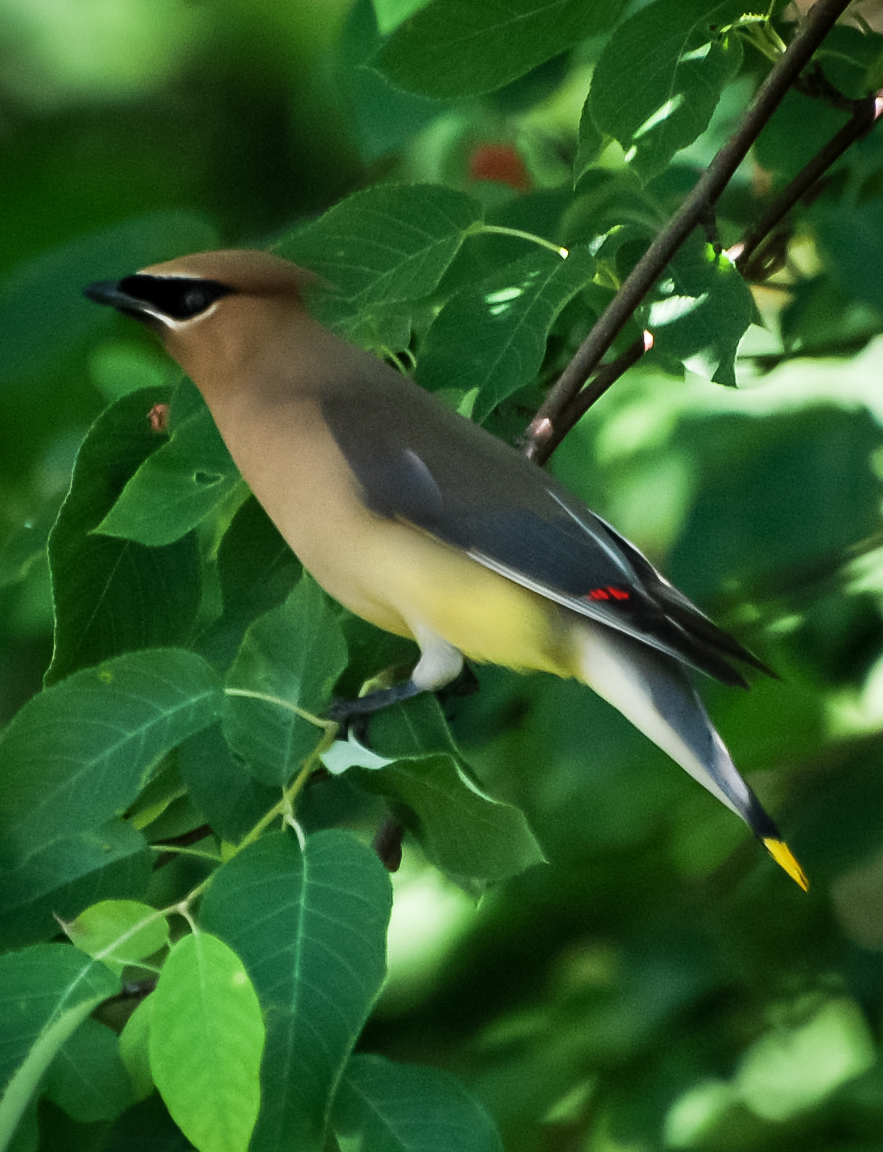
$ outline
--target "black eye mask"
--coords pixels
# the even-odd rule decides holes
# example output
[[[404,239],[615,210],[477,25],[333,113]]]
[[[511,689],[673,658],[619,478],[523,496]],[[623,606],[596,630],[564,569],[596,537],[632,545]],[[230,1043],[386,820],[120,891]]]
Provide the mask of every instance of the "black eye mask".
[[[147,303],[166,316],[175,320],[187,320],[200,314],[220,298],[233,292],[231,288],[217,281],[179,277],[165,277],[136,274],[124,278],[117,285],[119,291],[132,298]]]

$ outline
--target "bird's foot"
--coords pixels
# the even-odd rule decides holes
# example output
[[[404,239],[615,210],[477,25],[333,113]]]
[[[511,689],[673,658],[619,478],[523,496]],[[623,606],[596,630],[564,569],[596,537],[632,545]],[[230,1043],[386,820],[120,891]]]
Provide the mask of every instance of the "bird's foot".
[[[402,684],[370,690],[357,699],[334,699],[326,713],[328,719],[338,723],[345,732],[352,732],[361,744],[366,742],[368,724],[373,713],[411,698],[427,690],[417,685],[411,677]],[[443,708],[448,700],[468,696],[479,689],[479,681],[474,672],[465,663],[456,678],[435,692]]]
[[[416,695],[422,690],[410,680],[401,685],[370,691],[363,696],[353,700],[337,699],[333,701],[327,713],[328,718],[346,726],[354,717],[365,716]]]

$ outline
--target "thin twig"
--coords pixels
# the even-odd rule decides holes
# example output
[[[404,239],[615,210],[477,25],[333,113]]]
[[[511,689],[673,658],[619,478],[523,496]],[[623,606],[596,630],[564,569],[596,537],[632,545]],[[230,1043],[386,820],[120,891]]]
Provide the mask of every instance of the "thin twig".
[[[535,460],[543,444],[554,436],[560,442],[562,417],[617,336],[690,233],[714,205],[776,108],[851,0],[818,0],[786,51],[773,67],[757,91],[737,130],[721,148],[679,210],[650,246],[592,329],[538,411],[526,434],[526,455]]]
[[[186,846],[195,843],[213,834],[210,826],[206,824],[191,830],[177,837],[168,839],[152,847],[157,851],[162,851],[162,855],[157,858],[154,864],[154,871],[164,867],[176,859],[182,853],[187,851]]]
[[[740,243],[730,250],[728,254],[740,272],[749,279],[757,278],[752,274],[752,258],[761,244],[793,207],[805,196],[821,177],[849,147],[870,130],[883,109],[883,101],[879,94],[856,102],[852,117],[789,183],[778,195],[759,219],[748,229]]]
[[[560,419],[550,435],[542,440],[531,458],[539,465],[543,465],[558,445],[566,432],[573,427],[591,406],[631,367],[652,347],[653,341],[652,335],[645,331],[643,337],[633,343],[615,360],[600,367],[591,380],[574,398],[562,414]]]
[[[799,76],[794,82],[793,86],[795,90],[810,98],[822,100],[834,109],[851,114],[856,111],[856,106],[864,101],[860,98],[852,98],[845,95],[830,82],[818,62],[813,62],[803,75]]]

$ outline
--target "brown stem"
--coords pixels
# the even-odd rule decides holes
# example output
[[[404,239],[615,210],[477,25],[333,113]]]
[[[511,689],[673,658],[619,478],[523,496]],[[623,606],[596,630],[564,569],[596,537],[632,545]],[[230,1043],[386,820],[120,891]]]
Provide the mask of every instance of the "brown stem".
[[[646,331],[643,337],[632,344],[615,360],[600,367],[591,380],[572,400],[549,435],[540,442],[531,457],[537,464],[542,465],[547,461],[566,433],[611,386],[622,375],[639,360],[652,345],[652,336]]]
[[[376,833],[371,846],[388,872],[395,873],[400,868],[402,857],[402,847],[405,829],[392,816],[386,815]]]
[[[824,100],[830,107],[852,114],[863,101],[845,96],[827,78],[819,62],[813,62],[803,75],[799,76],[794,82],[793,87],[804,95],[814,99]]]
[[[853,143],[870,130],[883,109],[883,101],[877,95],[856,102],[851,118],[827,143],[778,195],[760,218],[748,229],[740,243],[729,253],[739,271],[749,279],[754,279],[752,258],[760,245],[798,201],[802,199],[825,172]]]
[[[724,144],[667,226],[657,236],[585,339],[540,408],[527,430],[525,441],[528,458],[535,459],[546,441],[554,438],[558,443],[566,430],[561,428],[562,417],[617,336],[692,230],[710,211],[774,111],[851,0],[817,0],[801,28],[760,86],[734,134]]]

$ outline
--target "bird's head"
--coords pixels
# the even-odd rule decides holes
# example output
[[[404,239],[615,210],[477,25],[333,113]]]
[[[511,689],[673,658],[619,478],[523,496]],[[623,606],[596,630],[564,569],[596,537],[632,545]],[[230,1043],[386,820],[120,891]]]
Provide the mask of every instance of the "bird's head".
[[[312,273],[269,253],[257,250],[232,249],[193,254],[147,267],[118,281],[99,281],[88,286],[84,291],[89,299],[110,306],[161,331],[182,329],[201,321],[214,312],[219,300],[232,295],[258,297],[299,297],[302,292],[319,283],[319,278]]]
[[[88,299],[110,306],[156,331],[173,357],[193,376],[194,357],[221,357],[250,343],[248,335],[260,339],[266,326],[278,324],[279,313],[303,312],[302,294],[323,282],[314,274],[272,254],[258,250],[234,249],[192,254],[142,269],[117,281],[98,281],[83,290]]]

